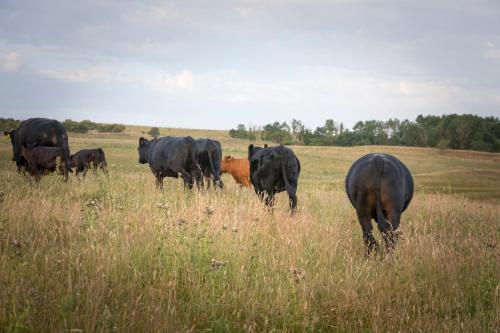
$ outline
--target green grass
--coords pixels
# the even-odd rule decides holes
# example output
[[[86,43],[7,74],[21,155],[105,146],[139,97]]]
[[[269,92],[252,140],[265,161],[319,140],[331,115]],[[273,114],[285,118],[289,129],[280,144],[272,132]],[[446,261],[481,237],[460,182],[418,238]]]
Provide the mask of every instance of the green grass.
[[[280,194],[275,212],[266,211],[252,190],[240,189],[227,174],[223,178],[227,188],[223,191],[184,191],[180,180],[168,179],[163,192],[157,191],[149,167],[137,163],[137,140],[148,127],[130,127],[122,134],[70,134],[71,151],[100,146],[106,151],[111,177],[89,175],[83,182],[71,177],[67,184],[55,175],[44,177],[39,185],[18,174],[9,158],[9,145],[5,139],[0,144],[0,189],[4,193],[0,203],[0,332],[105,331],[134,332],[177,331],[249,332],[262,331],[310,332],[463,331],[497,331],[500,326],[500,281],[498,244],[500,212],[500,155],[459,151],[440,152],[432,149],[388,147],[292,147],[301,160],[302,172],[299,182],[299,211],[293,218],[288,215],[286,195]],[[360,227],[343,190],[344,177],[351,164],[364,153],[381,150],[395,155],[411,168],[417,186],[414,200],[401,220],[403,236],[393,255],[365,259]],[[161,129],[161,135],[187,135],[219,138],[225,153],[244,157],[249,142],[231,139],[225,132],[175,129]]]

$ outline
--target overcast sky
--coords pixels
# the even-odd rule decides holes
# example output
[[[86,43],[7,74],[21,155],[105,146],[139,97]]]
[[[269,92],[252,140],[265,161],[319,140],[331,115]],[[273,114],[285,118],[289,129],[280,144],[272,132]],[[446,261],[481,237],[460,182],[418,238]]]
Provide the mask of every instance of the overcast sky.
[[[0,0],[0,116],[21,118],[40,116],[62,120],[68,119],[177,127],[230,129],[239,123],[261,125],[277,120],[301,119],[310,129],[323,124],[325,119],[332,118],[350,127],[358,120],[398,118],[414,119],[418,114],[469,113],[500,116],[500,0],[385,1],[367,0],[326,0],[126,1],[122,0],[60,1],[44,1]]]

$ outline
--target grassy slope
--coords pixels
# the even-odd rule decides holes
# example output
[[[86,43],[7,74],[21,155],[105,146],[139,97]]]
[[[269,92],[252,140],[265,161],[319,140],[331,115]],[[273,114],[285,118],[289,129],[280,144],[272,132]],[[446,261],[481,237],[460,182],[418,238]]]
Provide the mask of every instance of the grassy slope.
[[[6,139],[0,142],[0,187],[4,194],[0,207],[0,331],[65,331],[79,329],[89,332],[114,330],[123,331],[166,331],[211,329],[215,331],[361,331],[495,331],[500,325],[498,247],[500,212],[500,155],[457,151],[440,154],[437,150],[390,147],[293,147],[301,161],[303,170],[299,183],[299,212],[293,219],[286,214],[286,196],[278,195],[278,208],[271,214],[263,208],[252,191],[241,189],[226,175],[223,179],[228,188],[223,192],[184,192],[179,180],[169,179],[163,193],[156,191],[150,169],[137,163],[137,138],[148,130],[144,127],[128,127],[124,134],[70,134],[70,149],[101,146],[106,152],[111,174],[110,179],[90,175],[82,183],[73,178],[66,185],[56,176],[45,177],[39,185],[33,185],[17,174],[8,157],[9,148]],[[364,259],[360,227],[343,191],[343,179],[349,167],[357,158],[371,151],[384,151],[395,155],[408,165],[414,175],[417,193],[402,221],[403,238],[392,257]],[[225,154],[245,156],[248,142],[230,139],[225,132],[162,129],[162,135],[210,136],[221,140]],[[212,266],[212,259],[225,263],[219,268]]]

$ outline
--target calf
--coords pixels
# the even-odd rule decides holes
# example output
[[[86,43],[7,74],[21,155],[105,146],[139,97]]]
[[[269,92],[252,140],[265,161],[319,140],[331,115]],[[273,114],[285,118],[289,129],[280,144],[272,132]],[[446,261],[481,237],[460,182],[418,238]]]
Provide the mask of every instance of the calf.
[[[33,176],[38,183],[42,175],[50,172],[54,172],[57,168],[61,171],[66,182],[68,178],[68,168],[64,167],[69,164],[66,159],[66,154],[63,148],[59,147],[37,147],[29,148],[22,145],[21,154],[25,161],[27,161],[27,169],[31,176]]]
[[[167,136],[158,139],[150,140],[141,137],[139,140],[138,154],[139,152],[139,163],[144,164],[148,163],[152,172],[155,174],[157,187],[163,189],[163,181],[164,177],[169,177],[178,178],[180,174],[183,179],[185,187],[192,189],[194,181],[200,186],[202,181],[202,175],[201,170],[197,162],[197,150],[195,141],[191,136],[183,137],[171,137]]]
[[[76,175],[83,171],[83,177],[85,177],[88,170],[92,167],[95,175],[97,175],[97,168],[100,168],[106,176],[108,174],[107,165],[104,152],[100,147],[96,149],[85,149],[81,150],[74,154],[70,156],[70,164],[72,168],[76,168]]]
[[[355,162],[350,169],[345,180],[345,186],[347,195],[356,212],[362,229],[367,255],[374,249],[378,249],[378,245],[372,234],[372,228],[371,219],[375,219],[388,249],[392,248],[395,244],[396,238],[396,231],[399,227],[401,214],[408,206],[413,196],[414,186],[412,175],[406,166],[394,156],[386,154],[372,154],[364,156]]]
[[[266,205],[273,206],[275,194],[286,190],[289,196],[290,210],[292,214],[296,211],[297,199],[296,193],[300,171],[300,162],[292,150],[282,145],[275,147],[254,147],[252,143],[248,148],[248,157],[250,164],[250,179],[256,192],[261,199],[265,199]]]
[[[235,181],[242,186],[249,187],[251,186],[250,179],[250,164],[248,159],[236,159],[231,156],[225,156],[221,163],[221,173],[227,173],[231,174]]]

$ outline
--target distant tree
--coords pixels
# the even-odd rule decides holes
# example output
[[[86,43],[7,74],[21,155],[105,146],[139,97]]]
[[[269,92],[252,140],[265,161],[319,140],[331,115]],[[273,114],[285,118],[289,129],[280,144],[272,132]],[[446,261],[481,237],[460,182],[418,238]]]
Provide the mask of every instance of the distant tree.
[[[299,143],[304,143],[304,136],[305,126],[300,120],[292,119],[291,124],[292,135],[294,140]]]
[[[339,128],[339,132],[340,134],[344,132],[344,124],[341,122],[340,121]]]
[[[0,118],[0,128],[2,131],[5,130],[16,129],[19,125],[21,121],[20,120],[16,120],[12,118]]]
[[[292,144],[292,136],[290,132],[291,130],[289,125],[285,122],[281,123],[277,122],[273,122],[275,123],[265,125],[262,132],[261,136],[262,140],[266,140],[282,144]]]
[[[401,141],[402,145],[408,146],[421,147],[427,146],[427,137],[425,129],[417,123],[406,120],[401,123],[400,127],[401,135]]]
[[[158,127],[152,127],[148,132],[148,134],[154,137],[156,137],[160,136],[160,131]]]
[[[236,129],[233,129],[229,130],[229,135],[233,138],[255,140],[256,138],[254,133],[247,130],[244,124],[238,124]]]
[[[396,118],[394,119],[390,118],[389,120],[385,122],[385,129],[388,141],[387,144],[394,145],[399,145],[401,140],[400,131],[400,120]]]
[[[338,130],[333,119],[328,119],[325,121],[324,130],[326,136],[331,137],[337,134]]]
[[[384,122],[375,120],[364,121],[358,121],[353,128],[353,133],[358,136],[359,144],[370,144],[374,145],[387,144],[387,134],[384,127]]]
[[[70,132],[83,133],[87,133],[89,129],[88,124],[71,120],[72,119],[66,119],[63,123],[64,128],[68,131]]]
[[[439,141],[436,147],[439,149],[441,154],[444,154],[447,148],[448,150],[450,143],[450,141],[444,139]]]
[[[98,124],[97,129],[100,132],[114,132],[112,133],[122,132],[125,130],[125,126],[121,124]]]

